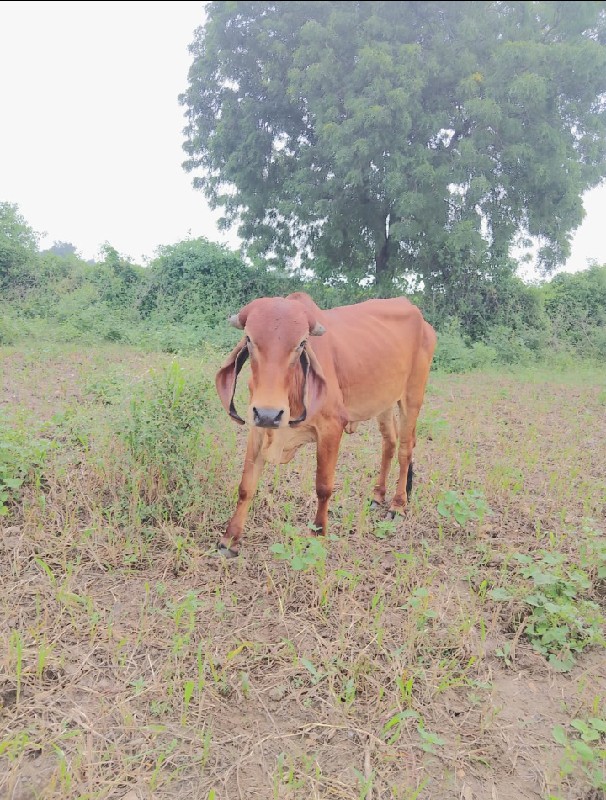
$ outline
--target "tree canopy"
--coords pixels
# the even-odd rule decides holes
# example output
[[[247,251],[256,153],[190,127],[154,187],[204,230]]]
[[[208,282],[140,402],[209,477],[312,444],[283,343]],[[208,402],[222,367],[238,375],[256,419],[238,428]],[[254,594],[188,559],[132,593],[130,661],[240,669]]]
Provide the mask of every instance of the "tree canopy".
[[[17,204],[6,202],[0,202],[0,288],[9,288],[21,282],[27,272],[27,268],[33,257],[37,253],[40,236],[26,221],[20,212]]]
[[[510,247],[523,235],[540,241],[539,259],[546,272],[565,261],[570,252],[571,235],[583,219],[582,194],[606,177],[606,2],[209,2],[206,23],[196,31],[187,91],[180,98],[187,115],[185,165],[214,208],[222,208],[224,227],[236,224],[249,252],[310,266],[325,279],[372,280],[384,289],[403,276],[415,276],[437,291],[447,291],[453,281],[481,279],[512,269]]]
[[[71,242],[58,241],[54,241],[53,245],[43,252],[56,255],[60,257],[79,256],[77,249]]]

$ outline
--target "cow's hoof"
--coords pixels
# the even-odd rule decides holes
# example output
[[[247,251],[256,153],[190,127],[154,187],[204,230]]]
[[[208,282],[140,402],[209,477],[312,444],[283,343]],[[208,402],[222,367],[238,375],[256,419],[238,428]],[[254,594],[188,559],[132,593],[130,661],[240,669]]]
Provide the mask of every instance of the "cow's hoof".
[[[233,559],[238,557],[239,552],[234,550],[219,542],[217,548],[218,554],[226,559]]]
[[[381,504],[374,500],[372,500],[369,507],[370,511],[375,511],[381,508]]]
[[[404,509],[390,509],[387,514],[388,518],[392,520],[392,521],[399,517],[403,517],[404,515]]]

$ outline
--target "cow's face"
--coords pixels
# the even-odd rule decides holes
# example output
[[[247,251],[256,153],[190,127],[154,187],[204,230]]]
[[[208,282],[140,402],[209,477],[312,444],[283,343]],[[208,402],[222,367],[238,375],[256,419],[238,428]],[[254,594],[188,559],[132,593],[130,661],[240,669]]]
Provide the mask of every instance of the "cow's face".
[[[235,410],[233,399],[237,375],[246,358],[250,358],[252,375],[249,382],[250,398],[247,417],[250,424],[263,428],[277,429],[300,424],[317,409],[325,394],[325,381],[320,367],[308,343],[309,336],[325,333],[323,327],[312,319],[307,309],[299,301],[280,298],[263,298],[252,302],[231,318],[230,323],[244,331],[245,335],[217,376],[217,388],[226,409],[236,421],[243,422]]]

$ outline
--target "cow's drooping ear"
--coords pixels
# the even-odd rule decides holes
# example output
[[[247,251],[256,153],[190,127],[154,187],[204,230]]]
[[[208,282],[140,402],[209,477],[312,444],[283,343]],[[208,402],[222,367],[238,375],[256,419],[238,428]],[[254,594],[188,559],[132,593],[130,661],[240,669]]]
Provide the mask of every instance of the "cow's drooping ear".
[[[245,424],[243,419],[238,415],[234,403],[234,399],[238,375],[249,355],[246,336],[245,336],[231,352],[226,361],[216,375],[215,383],[217,391],[223,406],[232,419],[239,424]]]
[[[308,419],[312,417],[321,407],[325,399],[327,388],[326,380],[321,367],[312,349],[308,344],[304,350],[309,361],[309,367],[306,378],[306,385],[305,390],[306,394],[305,403]]]

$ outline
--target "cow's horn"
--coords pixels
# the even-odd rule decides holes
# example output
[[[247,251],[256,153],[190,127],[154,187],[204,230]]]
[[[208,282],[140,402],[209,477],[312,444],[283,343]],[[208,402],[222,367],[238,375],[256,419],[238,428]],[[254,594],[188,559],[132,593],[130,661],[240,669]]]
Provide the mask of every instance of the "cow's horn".
[[[239,318],[239,314],[234,314],[228,318],[228,321],[230,325],[237,329],[241,330],[245,329]]]
[[[326,331],[326,330],[323,325],[322,325],[318,322],[316,322],[312,329],[310,331],[310,335],[315,336],[319,336],[323,335]]]

